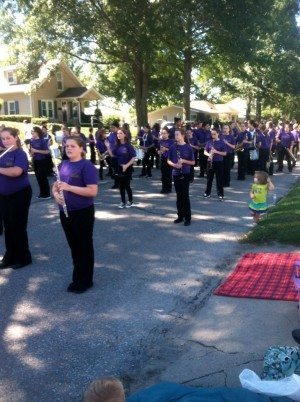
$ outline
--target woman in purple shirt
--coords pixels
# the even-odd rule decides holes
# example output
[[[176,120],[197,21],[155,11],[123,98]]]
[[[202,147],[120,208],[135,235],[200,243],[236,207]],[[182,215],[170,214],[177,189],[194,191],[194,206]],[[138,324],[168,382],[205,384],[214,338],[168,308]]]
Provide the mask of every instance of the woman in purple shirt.
[[[188,227],[191,223],[191,210],[189,194],[190,172],[190,167],[195,164],[194,157],[194,153],[193,149],[189,144],[185,142],[185,134],[183,130],[176,129],[175,134],[175,139],[176,143],[171,146],[168,153],[168,163],[173,169],[172,173],[174,182],[174,185],[177,197],[177,212],[178,218],[173,223],[179,223],[185,220],[184,225]]]
[[[219,139],[219,133],[216,129],[212,129],[211,132],[212,140],[208,141],[206,145],[204,153],[208,156],[207,179],[207,185],[205,193],[203,195],[204,198],[208,198],[210,197],[213,180],[215,173],[216,175],[216,180],[217,192],[219,200],[223,201],[224,196],[223,181],[223,157],[226,156],[226,147],[225,142]]]
[[[5,240],[6,250],[0,265],[0,269],[9,268],[18,269],[30,264],[32,260],[28,244],[27,228],[28,216],[32,192],[28,177],[28,169],[29,165],[26,153],[22,150],[17,129],[7,127],[1,131],[1,139],[6,150],[11,149],[0,158],[0,209],[4,224]]]
[[[287,162],[289,172],[292,172],[293,167],[291,157],[292,152],[294,143],[294,139],[292,134],[291,133],[290,125],[288,124],[287,123],[282,131],[281,129],[276,139],[277,141],[277,150],[278,154],[277,159],[278,167],[277,172],[282,172],[283,170],[283,163],[285,157]]]
[[[72,253],[73,265],[73,275],[72,280],[67,289],[69,292],[78,293],[82,293],[93,286],[94,254],[93,241],[94,211],[94,205],[93,198],[97,195],[98,189],[98,179],[97,170],[93,164],[84,158],[84,143],[80,137],[69,137],[66,142],[66,153],[69,159],[62,162],[59,168],[60,176],[60,181],[55,182],[52,189],[54,197],[60,208],[60,220]],[[69,216],[66,216],[63,210],[64,203]]]
[[[234,164],[234,152],[236,145],[236,140],[235,138],[230,131],[230,129],[229,125],[224,125],[223,128],[223,134],[222,139],[224,142],[226,146],[226,154],[223,159],[223,187],[230,187],[231,173],[231,169],[233,168]]]
[[[125,134],[122,130],[117,130],[117,138],[116,147],[112,150],[111,150],[108,142],[106,143],[109,154],[117,159],[118,171],[118,179],[119,187],[121,198],[121,202],[118,207],[121,209],[126,208],[130,208],[133,204],[133,199],[132,190],[130,184],[132,173],[132,166],[135,160],[136,153],[135,150],[131,144],[129,144],[128,140]],[[128,196],[128,201],[126,205],[125,195],[126,191]]]
[[[159,140],[158,147],[158,151],[160,156],[161,164],[161,170],[162,178],[161,176],[162,186],[161,193],[166,194],[171,192],[172,190],[172,170],[171,166],[167,163],[168,153],[170,146],[174,144],[174,140],[170,139],[169,136],[169,131],[167,127],[165,127],[161,132],[161,139]]]
[[[46,200],[51,198],[50,193],[50,188],[47,176],[49,171],[49,157],[50,151],[48,145],[48,141],[44,139],[43,130],[42,132],[41,128],[36,126],[32,130],[32,138],[30,141],[30,146],[29,151],[32,157],[33,167],[40,190],[39,195],[35,198],[42,200]]]

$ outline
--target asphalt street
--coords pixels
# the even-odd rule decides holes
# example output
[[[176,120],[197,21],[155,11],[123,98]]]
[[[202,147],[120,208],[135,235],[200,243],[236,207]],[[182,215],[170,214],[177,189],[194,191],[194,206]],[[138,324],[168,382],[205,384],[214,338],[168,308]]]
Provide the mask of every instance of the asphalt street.
[[[243,182],[235,180],[236,172],[232,173],[232,187],[226,189],[224,202],[219,202],[214,186],[211,199],[202,199],[207,179],[197,177],[191,187],[192,225],[188,227],[173,224],[176,214],[174,190],[170,195],[160,194],[160,172],[154,168],[152,179],[138,178],[141,169],[136,166],[132,184],[135,205],[130,209],[118,210],[120,199],[118,190],[112,190],[110,181],[101,185],[96,201],[96,218],[94,234],[95,258],[94,288],[83,294],[71,294],[65,291],[71,279],[72,268],[69,249],[59,222],[57,207],[53,200],[39,201],[34,198],[38,195],[35,177],[31,175],[34,193],[30,211],[28,233],[34,261],[32,265],[16,271],[9,269],[0,271],[1,339],[0,362],[0,401],[29,402],[80,401],[84,389],[91,380],[101,376],[114,375],[122,379],[129,392],[163,379],[199,385],[221,385],[226,369],[232,366],[236,344],[241,334],[233,331],[226,344],[221,335],[225,328],[241,322],[241,314],[228,305],[228,313],[219,317],[218,307],[230,304],[230,298],[212,297],[211,293],[229,271],[242,253],[254,249],[249,246],[239,244],[237,239],[254,226],[247,207],[252,177]],[[299,166],[292,174],[282,173],[273,175],[277,198],[281,198],[299,177]],[[293,320],[297,318],[295,303],[287,303],[285,307]],[[199,357],[207,356],[207,348],[217,353],[215,359],[202,361]],[[255,304],[243,301],[245,318]],[[218,340],[214,337],[216,321],[222,326]],[[4,250],[3,235],[0,239],[0,256]],[[230,357],[222,360],[218,356],[228,353]],[[237,378],[237,368],[232,378]],[[229,315],[233,322],[229,324]]]

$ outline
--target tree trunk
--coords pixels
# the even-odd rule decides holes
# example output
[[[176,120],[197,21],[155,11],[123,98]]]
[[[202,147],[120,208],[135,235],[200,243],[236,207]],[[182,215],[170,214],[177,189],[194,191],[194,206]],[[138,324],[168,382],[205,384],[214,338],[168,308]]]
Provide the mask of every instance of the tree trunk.
[[[149,74],[146,66],[141,63],[138,63],[133,66],[133,70],[135,86],[135,105],[137,121],[138,130],[144,125],[148,122],[147,104],[148,96],[148,92]]]
[[[192,54],[191,49],[188,49],[184,51],[184,77],[183,81],[184,85],[183,94],[183,120],[185,121],[190,120],[190,100],[191,84],[192,62]]]
[[[256,96],[256,118],[259,122],[261,118],[262,106],[262,80],[260,79],[257,84],[258,90]]]
[[[252,99],[252,95],[249,95],[247,101],[246,116],[246,120],[249,120],[251,116],[251,107]]]

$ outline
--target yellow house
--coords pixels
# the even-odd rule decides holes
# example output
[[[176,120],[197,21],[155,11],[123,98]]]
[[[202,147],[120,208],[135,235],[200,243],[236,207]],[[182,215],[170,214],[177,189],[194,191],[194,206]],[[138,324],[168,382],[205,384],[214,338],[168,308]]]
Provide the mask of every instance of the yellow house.
[[[103,96],[92,87],[85,87],[64,61],[57,60],[52,60],[41,66],[38,78],[28,83],[19,83],[17,76],[17,66],[12,66],[0,67],[0,97],[3,101],[3,109],[0,114],[9,115],[30,115],[33,117],[43,117],[47,118],[51,121],[57,121],[67,123],[81,123],[83,109],[86,101],[102,100]]]

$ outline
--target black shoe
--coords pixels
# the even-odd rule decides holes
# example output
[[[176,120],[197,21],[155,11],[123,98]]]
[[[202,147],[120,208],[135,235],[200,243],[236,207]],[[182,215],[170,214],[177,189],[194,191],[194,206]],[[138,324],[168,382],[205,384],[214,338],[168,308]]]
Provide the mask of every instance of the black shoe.
[[[67,291],[70,292],[74,292],[76,288],[76,286],[74,282],[73,282],[69,284],[67,288]]]
[[[92,284],[90,285],[80,286],[76,286],[76,287],[72,292],[76,294],[80,294],[83,293],[89,289],[94,285]]]
[[[183,219],[182,218],[178,218],[173,221],[175,224],[183,222]]]
[[[114,185],[110,188],[113,189],[118,189],[120,187],[118,185]]]
[[[166,194],[167,192],[167,190],[163,190],[163,189],[159,192],[162,194]]]
[[[139,177],[144,177],[146,175],[144,174],[140,174]]]
[[[184,226],[190,226],[191,224],[191,220],[187,220],[184,222]]]
[[[4,262],[6,261],[1,261],[3,262],[0,262],[0,269],[4,269],[9,268],[13,265],[8,263]]]
[[[31,264],[33,262],[29,262],[25,263],[16,263],[11,265],[11,268],[15,270],[22,268]]]
[[[197,177],[201,178],[204,177],[204,174],[201,174]]]
[[[292,335],[294,340],[299,344],[300,344],[300,329],[296,329],[292,331]]]

